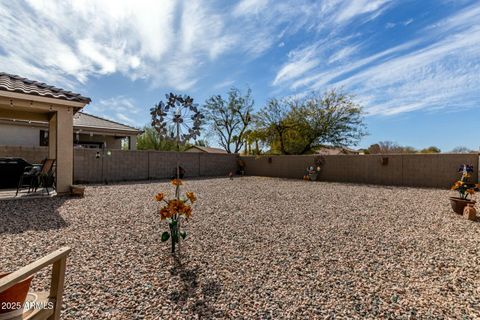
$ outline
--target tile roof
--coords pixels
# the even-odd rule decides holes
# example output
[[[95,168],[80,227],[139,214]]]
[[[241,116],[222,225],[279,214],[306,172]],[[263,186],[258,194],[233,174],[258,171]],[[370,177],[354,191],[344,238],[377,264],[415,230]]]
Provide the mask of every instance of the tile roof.
[[[139,129],[110,120],[109,120],[92,115],[83,112],[79,112],[74,115],[73,121],[74,127],[82,127],[94,129],[99,129],[115,131],[129,131],[137,133],[142,132]]]
[[[76,93],[52,86],[15,75],[8,74],[0,71],[0,90],[38,96],[59,99],[77,102],[85,103],[87,104],[91,102],[91,99]]]
[[[73,118],[73,125],[74,131],[78,130],[93,131],[118,134],[131,135],[135,134],[136,135],[142,133],[142,130],[126,125],[102,118],[81,112],[77,112]],[[31,126],[39,126],[48,128],[48,123],[41,121],[16,120],[10,119],[0,119],[0,126],[5,122],[14,123],[18,125]]]
[[[343,155],[353,154],[357,154],[361,153],[359,151],[341,147],[321,147],[316,150],[315,149],[315,154],[320,155]]]
[[[228,153],[227,151],[223,149],[210,147],[196,146],[192,146],[188,149],[195,148],[207,153],[220,153],[224,154]]]

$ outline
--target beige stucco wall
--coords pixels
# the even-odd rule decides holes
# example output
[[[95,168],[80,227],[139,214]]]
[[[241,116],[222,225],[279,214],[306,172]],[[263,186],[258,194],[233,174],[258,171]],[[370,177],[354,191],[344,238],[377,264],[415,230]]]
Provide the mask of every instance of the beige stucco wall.
[[[29,127],[13,125],[5,124],[0,124],[0,145],[18,146],[37,147],[39,146],[40,138],[40,128],[36,127]]]
[[[68,193],[73,182],[73,112],[72,108],[63,108],[65,109],[58,110],[56,114],[56,191],[59,193]]]
[[[97,135],[90,136],[90,134],[79,134],[79,141],[84,142],[101,142],[99,143],[105,142],[106,144],[106,148],[109,149],[121,149],[122,145],[121,144],[122,139],[117,138],[113,136],[105,135],[107,136]],[[77,139],[77,135],[75,133],[74,135],[74,142],[76,143]]]
[[[39,164],[43,160],[48,157],[48,147],[34,147],[12,146],[8,146],[0,145],[0,157],[19,157],[24,159],[28,162],[32,164]]]
[[[39,147],[40,139],[40,130],[48,131],[49,128],[37,126],[13,125],[4,123],[0,123],[0,145],[34,147]],[[108,149],[121,149],[122,147],[121,139],[116,138],[111,135],[105,135],[95,134],[93,135],[80,133],[79,135],[80,141],[102,142],[106,142]],[[77,142],[77,134],[73,133],[73,141]],[[134,137],[134,142],[136,145],[136,137]]]
[[[471,164],[476,168],[471,180],[478,181],[478,170],[479,156],[475,154],[423,154],[403,155],[397,154],[395,155],[338,155],[322,156],[325,160],[320,176],[320,180],[336,182],[349,182],[370,184],[427,187],[448,188],[458,177],[458,167],[464,163]],[[301,179],[306,172],[306,168],[314,164],[314,156],[263,156],[259,157],[249,156],[240,157],[246,164],[246,174],[251,175]],[[382,165],[382,157],[388,157],[388,165]]]

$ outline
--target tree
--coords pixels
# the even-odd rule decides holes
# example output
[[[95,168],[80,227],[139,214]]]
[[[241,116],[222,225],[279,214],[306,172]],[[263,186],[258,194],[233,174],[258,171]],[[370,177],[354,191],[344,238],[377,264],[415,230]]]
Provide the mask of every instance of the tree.
[[[395,142],[389,141],[381,141],[379,142],[371,145],[368,149],[369,153],[372,154],[382,154],[403,153],[417,153],[418,151],[414,148],[410,146],[402,146]]]
[[[430,146],[430,147],[422,149],[420,152],[421,153],[441,153],[441,152],[440,148],[439,148],[435,146]]]
[[[474,152],[474,151],[464,146],[458,146],[454,148],[451,152],[454,153],[470,153]]]
[[[263,133],[264,138],[271,146],[278,142],[280,151],[283,154],[289,154],[289,152],[286,145],[287,133],[295,129],[295,123],[291,121],[292,102],[285,99],[281,100],[274,99],[269,100],[264,108],[256,115],[255,120],[257,125]]]
[[[362,137],[366,134],[363,122],[363,112],[361,106],[355,103],[350,95],[334,90],[327,91],[324,95],[313,93],[305,98],[295,99],[271,99],[256,117],[256,124],[264,133],[267,138],[266,142],[270,145],[270,152],[285,154],[302,154],[314,152],[315,148],[324,145],[331,145],[341,147],[357,144]]]
[[[377,143],[375,144],[370,145],[368,149],[367,148],[368,154],[379,154],[381,153],[381,149],[380,144]]]
[[[229,153],[238,153],[241,149],[244,143],[244,134],[248,127],[251,121],[251,113],[253,109],[254,102],[251,96],[251,91],[249,88],[244,96],[237,88],[233,88],[229,91],[227,101],[219,95],[213,96],[206,100],[204,111],[205,117],[211,128],[218,138],[220,145]]]
[[[209,147],[209,144],[207,140],[205,139],[199,139],[194,142],[195,147],[196,146],[207,147]]]
[[[396,142],[390,141],[380,141],[378,144],[380,148],[380,152],[379,153],[387,154],[388,153],[402,153],[402,147],[398,144]]]
[[[172,151],[177,151],[175,139],[170,137],[172,132],[170,128],[167,134],[161,135],[155,128],[151,127],[145,127],[143,133],[137,137],[137,150],[149,150]],[[189,145],[180,145],[180,151],[182,151],[189,147]]]
[[[245,142],[244,144],[245,148],[244,152],[246,155],[255,154],[253,155],[258,155],[260,154],[263,147],[263,143],[267,138],[266,133],[262,130],[261,130],[257,128],[256,129],[252,129],[245,131],[244,138],[245,136]],[[252,144],[254,147],[253,151],[252,149]]]
[[[362,107],[354,102],[352,96],[334,89],[322,95],[314,93],[302,101],[297,105],[292,106],[291,120],[295,125],[296,130],[298,134],[295,138],[302,138],[303,146],[299,153],[304,154],[310,152],[317,146],[328,144],[335,146],[344,147],[358,144],[361,138],[366,135],[365,126],[363,123],[363,112]]]
[[[403,146],[400,151],[400,153],[405,153],[409,154],[418,153],[418,150],[413,147],[409,146]]]

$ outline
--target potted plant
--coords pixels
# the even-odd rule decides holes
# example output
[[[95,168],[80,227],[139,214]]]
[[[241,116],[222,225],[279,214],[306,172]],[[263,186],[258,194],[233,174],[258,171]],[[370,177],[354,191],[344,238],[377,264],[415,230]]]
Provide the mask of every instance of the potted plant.
[[[318,175],[321,169],[318,165],[318,167],[311,166],[307,168],[308,178],[308,180],[312,181],[316,181],[318,177]]]
[[[306,176],[305,174],[303,178],[304,180],[315,181],[317,180],[324,162],[324,158],[322,157],[317,156],[313,159],[315,164],[316,165],[307,167],[306,172]]]
[[[469,182],[468,181],[473,171],[473,166],[471,165],[464,164],[459,168],[458,172],[461,172],[461,177],[450,189],[457,191],[460,197],[450,197],[450,201],[453,211],[458,214],[463,214],[464,209],[468,204],[473,205],[477,202],[471,199],[471,197],[475,192],[479,190],[479,185]]]
[[[0,301],[2,304],[0,307],[0,318],[6,318],[15,317],[22,314],[24,305],[30,286],[30,284],[34,276],[32,275],[2,292],[0,292]],[[5,277],[11,273],[4,273],[0,274],[0,278]]]

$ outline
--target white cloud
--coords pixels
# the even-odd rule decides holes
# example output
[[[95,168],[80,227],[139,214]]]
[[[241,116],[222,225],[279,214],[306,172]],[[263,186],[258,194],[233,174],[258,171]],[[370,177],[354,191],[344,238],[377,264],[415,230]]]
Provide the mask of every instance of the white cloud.
[[[320,60],[318,59],[316,54],[317,50],[317,45],[312,45],[307,47],[300,50],[291,51],[289,54],[289,62],[282,66],[282,68],[278,71],[276,76],[272,84],[277,85],[287,81],[292,80],[302,75],[306,72],[314,68],[320,64]]]
[[[372,99],[367,106],[368,112],[373,115],[378,114],[391,115],[421,109],[466,108],[472,107],[480,97],[478,90],[480,69],[480,26],[469,29],[462,33],[452,35],[438,42],[407,54],[370,67],[331,85],[349,87],[362,94],[371,94],[376,92],[376,99]]]
[[[328,63],[333,63],[338,61],[342,61],[354,54],[354,53],[358,51],[359,47],[357,46],[347,46],[338,50],[332,55],[330,57],[328,61]]]
[[[243,0],[238,3],[238,4],[234,9],[233,11],[234,15],[239,16],[255,14],[257,14],[266,8],[268,4],[269,0]]]
[[[348,91],[354,93],[363,104],[370,115],[392,115],[419,110],[431,111],[446,110],[461,110],[477,107],[480,96],[478,89],[480,85],[480,15],[480,4],[474,4],[438,23],[417,31],[417,37],[400,45],[362,56],[361,53],[368,52],[368,42],[360,43],[363,52],[352,49],[357,47],[350,40],[346,46],[342,40],[333,45],[333,51],[328,48],[320,54],[322,47],[316,51],[320,57],[329,51],[329,64],[321,63],[312,68],[293,68],[295,61],[290,61],[281,67],[276,75],[277,92],[285,92],[286,87],[294,92],[303,92],[311,90],[324,90],[330,87],[343,87]],[[414,22],[412,18],[396,24],[405,26]],[[279,81],[280,76],[292,81]],[[304,65],[307,60],[298,60]],[[361,12],[350,8],[351,12]],[[292,69],[285,69],[290,65]]]
[[[400,54],[418,44],[418,41],[413,41],[391,48],[358,60],[343,64],[332,69],[322,70],[317,71],[313,74],[295,81],[291,86],[292,89],[296,89],[300,87],[307,86],[314,90],[318,90],[322,88],[333,80],[354,72],[378,61],[384,59]]]
[[[233,80],[227,80],[223,81],[214,85],[213,88],[216,89],[221,89],[231,87],[235,84],[235,81]]]
[[[78,1],[69,0],[60,2],[31,0],[26,3],[15,2],[0,4],[0,26],[2,30],[0,47],[6,49],[7,53],[0,56],[2,70],[44,81],[65,87],[67,83],[77,82],[85,83],[90,76],[111,74],[117,72],[133,79],[140,78],[150,78],[154,86],[168,86],[180,89],[188,89],[198,81],[200,67],[207,62],[214,60],[234,47],[239,39],[234,33],[227,33],[225,29],[225,17],[211,11],[204,1],[192,0],[181,2],[168,0],[159,2],[144,0],[96,1],[92,0]],[[15,64],[7,63],[15,60]]]
[[[319,90],[332,86],[343,85],[361,97],[371,114],[394,114],[423,109],[436,109],[463,104],[468,107],[466,100],[478,101],[480,57],[480,5],[474,4],[428,28],[414,31],[417,38],[400,45],[372,50],[372,43],[362,35],[362,25],[384,13],[398,3],[390,0],[285,0],[281,1],[261,0],[243,0],[235,4],[203,0],[165,0],[159,1],[137,0],[99,1],[93,0],[73,1],[24,0],[0,3],[0,69],[70,89],[79,90],[78,85],[89,81],[90,77],[99,77],[116,73],[134,79],[143,78],[154,87],[164,87],[187,91],[202,81],[203,75],[223,57],[230,54],[241,57],[243,64],[272,50],[271,67],[275,73],[272,82],[277,92]],[[136,119],[135,104],[124,97],[118,97],[94,103],[92,108],[103,114],[112,114],[115,120]],[[227,74],[224,81],[213,86],[218,89],[233,84],[232,73]],[[403,27],[413,23],[413,18],[389,23],[385,26]],[[278,62],[278,53],[288,48],[291,53]],[[290,48],[300,38],[297,50]],[[298,34],[302,37],[291,39]]]
[[[104,118],[123,123],[136,126],[141,122],[137,121],[139,116],[141,116],[140,112],[140,108],[136,105],[134,100],[128,97],[123,96],[119,96],[113,97],[107,99],[103,99],[98,102],[93,102],[85,108],[87,113],[91,113],[96,114]]]
[[[346,25],[356,16],[379,11],[383,6],[384,1],[376,0],[366,3],[361,6],[351,4],[350,0],[326,0],[322,1],[296,0],[273,1],[265,0],[242,0],[236,5],[226,5],[220,1],[194,0],[134,0],[103,1],[91,0],[76,1],[27,0],[0,3],[0,49],[0,66],[3,70],[68,88],[86,82],[93,76],[101,76],[119,73],[132,79],[146,79],[155,87],[163,86],[181,90],[189,89],[201,80],[205,70],[221,57],[227,54],[245,54],[244,60],[254,59],[264,54],[278,43],[302,30],[316,33],[337,18],[336,29]],[[298,62],[298,71],[289,70],[277,80],[286,79],[309,70],[318,63],[314,60]]]
[[[394,28],[396,25],[396,24],[392,22],[388,22],[387,24],[386,22],[385,28],[388,29]]]
[[[370,13],[374,12],[378,10],[388,2],[387,0],[356,0],[354,1],[346,1],[342,8],[336,17],[336,22],[341,23],[349,20],[359,15]]]
[[[438,32],[440,31],[444,32],[449,31],[460,31],[470,27],[474,25],[478,25],[480,20],[480,6],[477,2],[476,4],[467,7],[461,11],[454,15],[448,18],[444,19],[440,22],[433,25],[429,28],[434,32]]]

